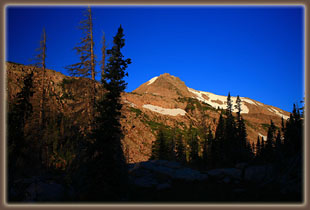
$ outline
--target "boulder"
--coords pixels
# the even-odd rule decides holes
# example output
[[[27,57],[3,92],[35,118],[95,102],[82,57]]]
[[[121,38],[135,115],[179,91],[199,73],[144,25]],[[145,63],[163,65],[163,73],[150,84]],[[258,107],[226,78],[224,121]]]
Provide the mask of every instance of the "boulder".
[[[9,189],[10,195],[11,197],[16,199],[16,198],[21,201],[29,202],[40,201],[61,201],[69,196],[73,194],[72,189],[67,189],[62,185],[52,180],[49,180],[43,177],[32,177],[30,178],[20,179],[14,182],[13,186]]]
[[[138,187],[151,188],[155,188],[159,190],[171,188],[174,181],[181,182],[186,182],[203,181],[207,179],[208,175],[200,173],[201,172],[188,168],[184,167],[179,163],[171,161],[161,160],[153,160],[151,161],[147,161],[134,164],[130,165],[129,175],[130,177],[131,183]]]
[[[211,176],[216,178],[217,179],[225,179],[223,178],[228,177],[239,180],[241,179],[241,170],[234,168],[222,168],[218,169],[214,169],[207,171],[207,174]]]
[[[189,168],[180,168],[182,169],[175,170],[174,176],[171,178],[176,179],[188,181],[202,181],[207,179],[208,177],[209,176],[205,174],[201,174],[199,171],[193,170]]]
[[[276,176],[275,171],[271,165],[261,165],[259,166],[250,166],[245,169],[244,180],[247,181],[251,182],[264,183],[272,181]]]

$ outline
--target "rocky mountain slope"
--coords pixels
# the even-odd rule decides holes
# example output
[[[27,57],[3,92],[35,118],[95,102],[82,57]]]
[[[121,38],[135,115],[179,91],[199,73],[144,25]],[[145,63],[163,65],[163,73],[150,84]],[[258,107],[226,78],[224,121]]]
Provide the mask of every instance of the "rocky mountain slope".
[[[203,126],[210,127],[214,133],[220,114],[226,109],[226,96],[221,96],[208,92],[200,91],[187,87],[185,83],[175,76],[165,73],[146,82],[132,92],[122,94],[123,107],[122,112],[124,116],[121,120],[122,125],[125,136],[123,143],[124,152],[129,163],[139,162],[148,160],[151,154],[152,142],[156,139],[156,134],[160,126],[164,126],[173,129],[185,130],[191,126],[199,128]],[[66,115],[74,118],[77,124],[82,123],[86,105],[85,100],[90,93],[90,79],[69,77],[52,70],[47,70],[47,83],[50,89],[49,96],[47,103],[52,111],[60,111]],[[277,127],[281,127],[281,118],[288,119],[289,113],[276,107],[264,104],[255,100],[241,96],[242,104],[242,115],[245,120],[248,136],[251,143],[256,142],[257,136],[266,136],[269,123],[272,118]],[[16,94],[21,88],[22,78],[27,72],[34,71],[34,82],[37,91],[33,99],[34,107],[38,107],[38,99],[41,85],[40,74],[40,70],[34,67],[17,64],[8,62],[6,67],[7,77],[8,102],[13,101]],[[232,97],[232,100],[235,105],[236,97]],[[97,93],[98,99],[101,93],[99,90]]]

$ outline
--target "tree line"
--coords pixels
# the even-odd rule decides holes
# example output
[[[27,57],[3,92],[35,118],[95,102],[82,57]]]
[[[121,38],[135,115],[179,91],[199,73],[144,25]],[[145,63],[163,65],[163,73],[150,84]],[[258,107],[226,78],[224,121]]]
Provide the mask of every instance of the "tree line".
[[[125,60],[121,50],[125,45],[125,40],[122,26],[120,26],[113,40],[113,45],[111,49],[106,50],[105,37],[103,33],[102,40],[101,83],[98,88],[95,79],[96,73],[95,69],[96,63],[94,52],[93,19],[92,9],[88,7],[84,14],[84,18],[79,24],[84,36],[74,49],[79,56],[79,62],[66,67],[72,76],[91,78],[83,92],[87,93],[84,98],[86,105],[86,113],[82,114],[83,123],[77,124],[71,114],[59,109],[55,110],[49,102],[52,97],[56,97],[55,101],[63,102],[55,93],[50,86],[50,82],[46,74],[47,38],[44,28],[34,66],[39,70],[40,78],[38,82],[33,80],[34,70],[24,76],[21,91],[16,94],[13,101],[9,101],[8,118],[8,179],[10,188],[16,179],[30,177],[34,175],[44,176],[51,173],[57,176],[62,176],[65,182],[75,187],[79,192],[75,199],[91,201],[101,200],[120,200],[126,198],[127,174],[127,169],[121,143],[123,137],[120,122],[122,105],[120,98],[127,85],[123,78],[129,74],[125,70],[131,62],[130,58]],[[64,79],[63,86],[71,82]],[[19,198],[8,198],[14,201]],[[98,90],[101,94],[97,94]]]
[[[268,126],[267,139],[258,137],[257,142],[251,144],[247,138],[247,133],[244,119],[241,114],[241,98],[237,96],[235,108],[237,109],[235,117],[232,113],[232,104],[230,92],[227,97],[227,106],[225,111],[220,114],[214,134],[209,127],[203,124],[199,129],[202,130],[202,135],[198,135],[198,128],[193,128],[191,124],[185,133],[175,132],[177,128],[172,128],[172,132],[163,127],[159,129],[156,139],[153,143],[152,148],[152,154],[151,159],[163,159],[177,161],[192,167],[202,170],[223,167],[234,167],[239,163],[260,164],[271,163],[275,163],[294,156],[301,156],[302,151],[303,125],[303,115],[294,103],[293,110],[286,122],[282,117],[282,128],[277,128],[271,119],[270,125]]]

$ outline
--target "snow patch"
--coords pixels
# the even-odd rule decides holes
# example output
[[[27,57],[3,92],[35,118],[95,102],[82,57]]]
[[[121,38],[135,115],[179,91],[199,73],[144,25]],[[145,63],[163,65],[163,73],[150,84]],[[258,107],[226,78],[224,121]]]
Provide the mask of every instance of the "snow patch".
[[[265,142],[267,140],[267,136],[265,136],[260,133],[257,134],[262,138],[263,136]]]
[[[156,81],[156,80],[158,77],[159,76],[155,77],[149,80],[147,85],[149,85]]]
[[[136,107],[137,106],[133,103],[126,100],[123,101],[128,104],[132,107]]]
[[[271,112],[272,112],[281,117],[283,117],[284,120],[286,120],[290,117],[289,116],[281,114],[278,110],[271,107],[267,109]]]
[[[242,101],[247,102],[247,103],[257,105],[255,102],[249,99],[243,98]],[[241,96],[241,98],[242,98],[242,97]]]
[[[182,109],[176,108],[178,109],[172,109],[164,108],[157,106],[155,106],[150,104],[146,104],[142,106],[142,107],[150,110],[161,114],[174,116],[181,115],[185,115],[186,113],[186,111]]]
[[[210,105],[215,108],[227,109],[226,101],[227,103],[227,96],[224,96],[216,95],[212,93],[202,91],[198,91],[191,88],[188,88],[189,91],[196,95],[196,99],[197,99]],[[248,113],[249,113],[249,109],[248,108],[244,103],[243,101],[249,102],[248,101],[252,101],[250,103],[254,103],[252,100],[246,99],[242,97],[240,97],[241,101],[241,114]],[[237,97],[231,97],[232,103],[232,109],[233,113],[239,111],[235,108],[236,102]],[[203,97],[203,95],[207,96],[208,98],[208,100]],[[216,101],[220,101],[222,104],[217,103]]]

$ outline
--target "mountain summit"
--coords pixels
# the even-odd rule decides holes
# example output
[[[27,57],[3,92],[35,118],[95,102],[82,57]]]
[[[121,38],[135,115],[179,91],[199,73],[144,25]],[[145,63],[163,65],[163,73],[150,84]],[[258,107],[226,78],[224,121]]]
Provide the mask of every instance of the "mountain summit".
[[[184,82],[180,80],[180,78],[173,76],[168,73],[167,73],[162,74],[162,75],[154,77],[145,83],[140,86],[135,90],[133,92],[142,94],[143,93],[151,93],[156,95],[165,96],[163,97],[177,98],[181,96],[184,97],[188,97],[192,96],[188,89]]]
[[[132,92],[142,94],[151,94],[160,96],[164,97],[175,98],[180,98],[189,97],[194,98],[213,107],[217,109],[226,109],[227,103],[227,96],[217,95],[213,93],[202,91],[197,90],[187,87],[183,81],[179,78],[168,73],[164,73],[164,74],[154,77],[145,83],[144,83]],[[263,113],[271,115],[276,115],[285,119],[289,119],[289,113],[276,107],[270,106],[249,98],[247,97],[240,97],[241,101],[242,101],[241,114],[258,113]],[[236,102],[237,97],[232,96],[231,98],[233,105],[233,112],[238,112],[235,108]]]

